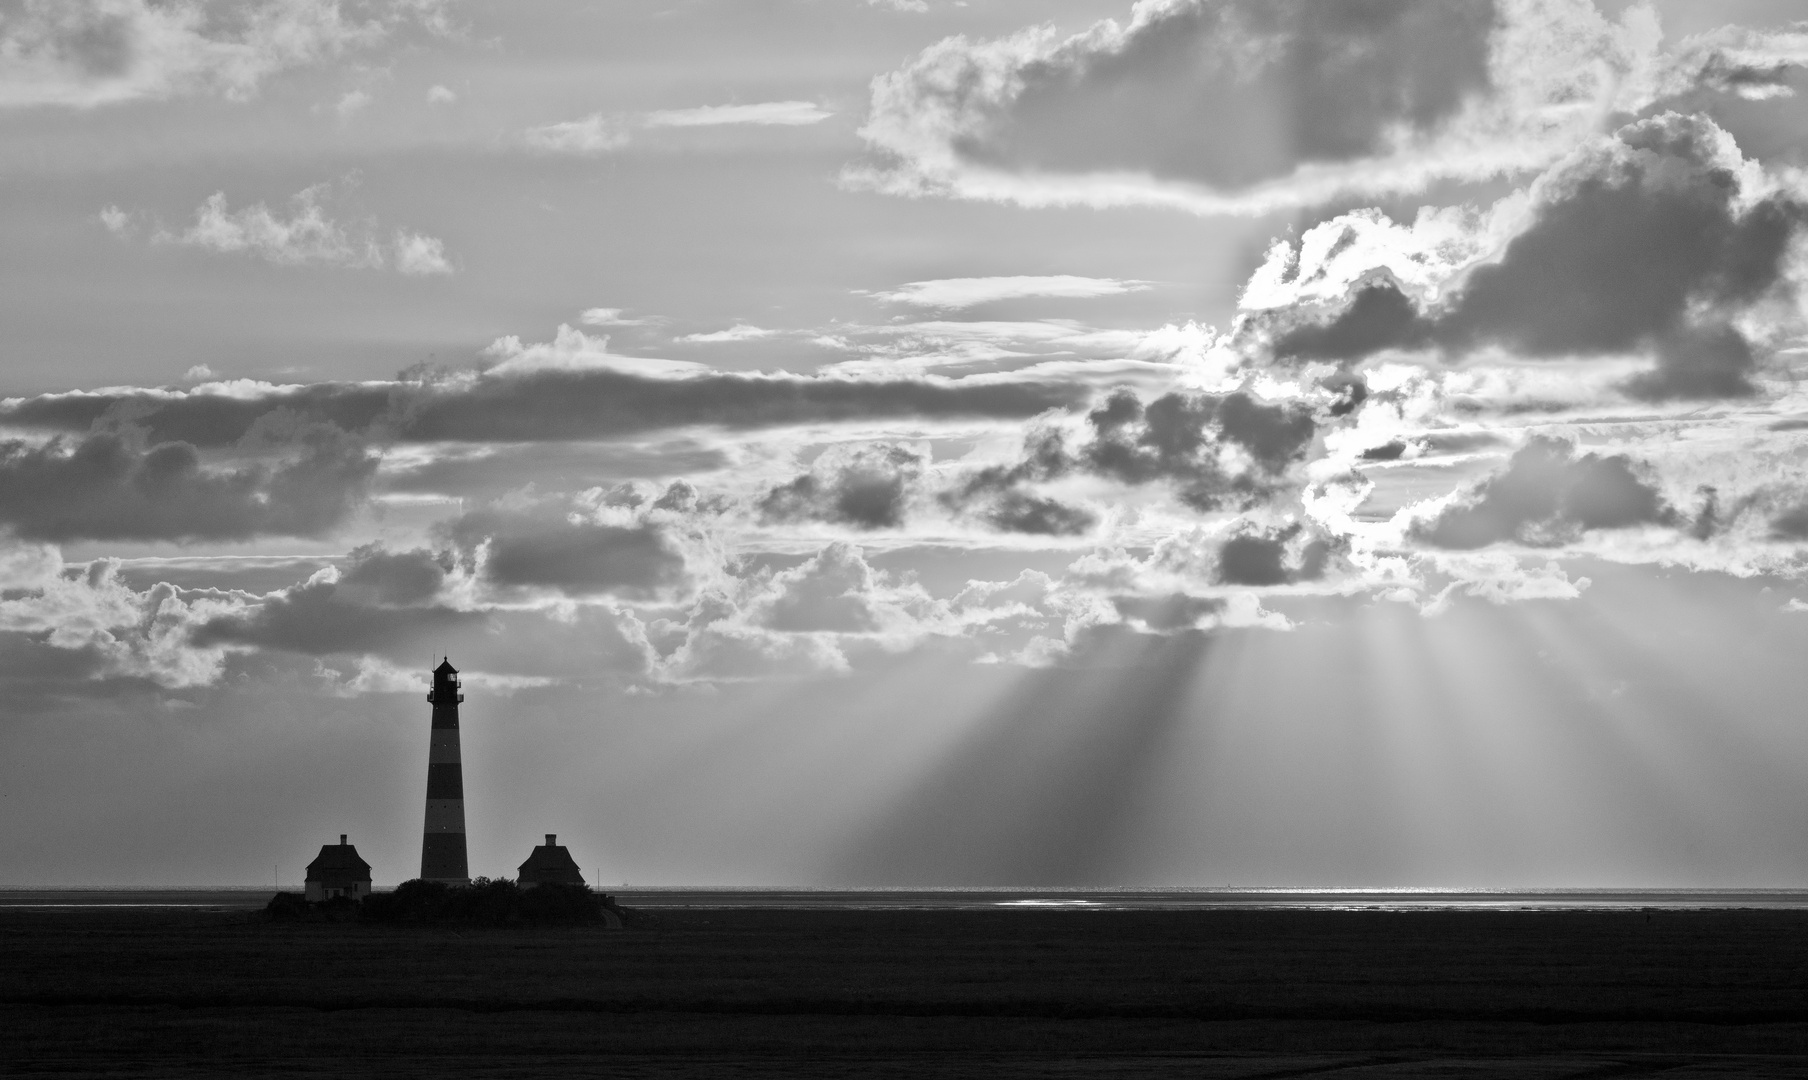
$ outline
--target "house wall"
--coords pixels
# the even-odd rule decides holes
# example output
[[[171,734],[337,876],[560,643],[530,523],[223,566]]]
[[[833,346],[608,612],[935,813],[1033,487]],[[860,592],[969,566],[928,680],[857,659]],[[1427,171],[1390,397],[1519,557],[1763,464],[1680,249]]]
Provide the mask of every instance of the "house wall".
[[[371,884],[368,880],[358,881],[335,880],[329,881],[307,880],[305,884],[304,896],[307,901],[317,902],[341,896],[353,899],[360,899],[371,892]]]

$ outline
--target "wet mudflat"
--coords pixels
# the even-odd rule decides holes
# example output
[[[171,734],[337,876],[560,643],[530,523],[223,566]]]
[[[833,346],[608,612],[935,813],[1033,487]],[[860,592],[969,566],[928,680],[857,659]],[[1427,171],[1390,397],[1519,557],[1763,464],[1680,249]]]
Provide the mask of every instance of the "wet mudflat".
[[[10,1076],[386,1075],[405,1076],[972,1076],[1409,1077],[1808,1076],[1808,913],[1796,911],[660,910],[655,926],[620,931],[387,929],[351,924],[276,925],[244,910],[0,909],[0,1073]]]

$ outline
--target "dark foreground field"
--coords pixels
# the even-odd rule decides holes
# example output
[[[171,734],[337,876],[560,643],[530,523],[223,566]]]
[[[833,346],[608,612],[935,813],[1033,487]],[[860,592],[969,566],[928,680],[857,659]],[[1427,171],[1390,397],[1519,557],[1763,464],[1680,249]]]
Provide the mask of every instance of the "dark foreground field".
[[[244,911],[0,909],[0,1075],[113,1075],[780,1077],[1451,1077],[1808,1077],[1808,912],[872,911],[664,911],[653,928],[623,930],[402,930],[353,925],[271,925]]]

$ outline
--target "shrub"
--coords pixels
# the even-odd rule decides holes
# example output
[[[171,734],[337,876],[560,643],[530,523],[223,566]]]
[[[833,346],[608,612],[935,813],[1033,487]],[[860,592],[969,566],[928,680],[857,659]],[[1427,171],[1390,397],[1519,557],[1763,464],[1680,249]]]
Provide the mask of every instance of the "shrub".
[[[265,910],[266,917],[273,921],[288,922],[301,921],[307,914],[308,904],[303,894],[291,892],[277,892],[267,904]]]
[[[358,902],[348,897],[339,896],[323,901],[307,901],[303,893],[279,892],[266,904],[265,915],[272,922],[343,922],[356,920],[359,915]]]
[[[548,884],[525,890],[512,880],[479,878],[466,887],[415,879],[403,883],[390,893],[374,893],[362,900],[362,919],[368,922],[393,925],[473,925],[477,926],[538,925],[573,925],[618,922],[605,914],[605,907],[614,913],[614,901],[582,885]]]

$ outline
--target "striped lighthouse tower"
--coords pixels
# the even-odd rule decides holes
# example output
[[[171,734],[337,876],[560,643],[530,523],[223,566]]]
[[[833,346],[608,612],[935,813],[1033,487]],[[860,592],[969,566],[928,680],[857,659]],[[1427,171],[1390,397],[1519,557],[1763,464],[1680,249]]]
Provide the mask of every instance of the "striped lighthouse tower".
[[[432,715],[421,873],[423,879],[457,885],[469,884],[463,801],[458,708],[463,699],[457,674],[447,658],[433,672],[433,686],[427,697],[432,704]]]

